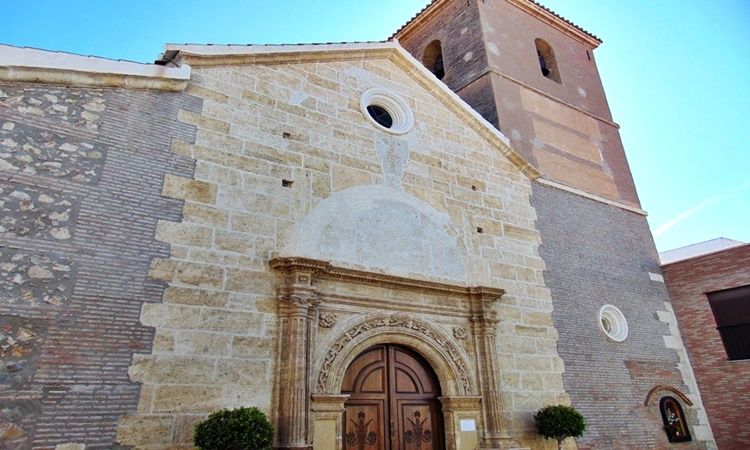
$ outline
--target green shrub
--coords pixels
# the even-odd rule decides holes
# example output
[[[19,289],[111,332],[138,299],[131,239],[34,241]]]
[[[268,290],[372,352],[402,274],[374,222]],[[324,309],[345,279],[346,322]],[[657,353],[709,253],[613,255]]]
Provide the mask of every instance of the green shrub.
[[[573,406],[555,405],[540,409],[534,416],[537,432],[547,439],[556,439],[558,444],[558,449],[562,449],[562,441],[568,437],[580,437],[586,429],[586,420]]]
[[[273,438],[273,430],[264,413],[254,407],[249,408],[240,408],[232,410],[223,410],[210,414],[206,420],[196,425],[195,430],[194,445],[203,450],[265,450],[270,448]]]

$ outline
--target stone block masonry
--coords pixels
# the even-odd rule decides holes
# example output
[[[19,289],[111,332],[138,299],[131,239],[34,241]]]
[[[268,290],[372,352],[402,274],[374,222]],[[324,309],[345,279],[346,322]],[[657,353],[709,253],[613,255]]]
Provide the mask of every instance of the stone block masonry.
[[[195,176],[167,176],[161,189],[164,196],[185,201],[182,218],[159,220],[155,232],[157,239],[171,244],[170,256],[153,262],[149,277],[169,283],[162,303],[144,303],[140,323],[155,328],[154,346],[135,357],[129,373],[132,380],[143,384],[137,412],[121,419],[117,440],[122,444],[159,449],[190,447],[191,426],[214,409],[256,405],[275,418],[284,406],[274,403],[274,384],[285,378],[277,366],[279,345],[278,292],[281,277],[267,263],[276,254],[322,258],[349,267],[438,281],[441,276],[410,251],[421,244],[417,237],[431,227],[417,227],[396,252],[382,252],[384,261],[401,251],[412,264],[386,264],[367,255],[394,242],[398,234],[381,232],[391,221],[408,224],[413,211],[402,205],[420,204],[414,215],[430,225],[428,213],[445,219],[445,225],[435,228],[462,247],[455,255],[462,269],[448,274],[455,283],[501,287],[508,292],[498,306],[503,319],[497,330],[496,353],[501,373],[496,373],[502,421],[514,426],[507,430],[526,446],[539,444],[531,432],[531,413],[547,403],[569,402],[561,381],[562,364],[553,347],[557,336],[550,316],[551,302],[541,276],[544,265],[536,250],[540,239],[534,227],[535,211],[529,206],[530,181],[492,144],[389,58],[356,56],[318,61],[276,61],[272,64],[205,65],[191,60],[192,77],[186,92],[204,98],[202,111],[181,110],[177,120],[197,127],[195,143],[173,141],[174,154],[195,159]],[[405,291],[391,293],[388,300],[376,287],[351,285],[351,291],[332,292],[329,306],[343,326],[361,315],[408,305],[409,317],[439,321],[449,337],[459,318],[441,319],[424,296]],[[376,86],[391,89],[402,95],[415,112],[416,126],[410,134],[394,137],[376,130],[359,108],[359,98],[366,89]],[[356,215],[363,209],[382,213],[371,220],[360,220],[351,232],[333,232],[345,218],[330,213],[349,199],[354,201],[341,214]],[[329,340],[338,327],[314,331]],[[362,244],[362,252],[338,251]],[[314,231],[328,219],[327,231]],[[319,364],[323,358],[316,354],[310,364]]]
[[[84,443],[87,449],[114,449],[117,420],[136,409],[140,386],[129,379],[127,372],[134,354],[150,351],[154,332],[140,323],[141,304],[160,302],[165,285],[147,277],[152,259],[168,257],[168,245],[154,240],[158,220],[180,221],[182,201],[161,196],[165,176],[193,177],[194,162],[171,152],[171,141],[192,142],[195,131],[191,125],[176,122],[177,111],[199,111],[202,101],[187,94],[101,88],[76,88],[39,84],[0,85],[0,310],[1,355],[0,382],[7,387],[0,398],[0,426],[11,444],[24,448],[51,448],[64,443]]]

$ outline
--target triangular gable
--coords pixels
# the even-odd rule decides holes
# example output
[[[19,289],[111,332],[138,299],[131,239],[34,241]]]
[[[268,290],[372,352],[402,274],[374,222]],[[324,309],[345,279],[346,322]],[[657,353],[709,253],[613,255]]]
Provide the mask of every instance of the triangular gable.
[[[367,58],[385,58],[400,68],[481,136],[490,142],[524,174],[530,179],[535,180],[541,173],[510,146],[509,139],[431,73],[395,41],[383,42],[327,44],[241,46],[243,45],[221,45],[167,44],[161,63],[178,65],[187,64],[194,66],[208,66],[293,63],[340,61]]]

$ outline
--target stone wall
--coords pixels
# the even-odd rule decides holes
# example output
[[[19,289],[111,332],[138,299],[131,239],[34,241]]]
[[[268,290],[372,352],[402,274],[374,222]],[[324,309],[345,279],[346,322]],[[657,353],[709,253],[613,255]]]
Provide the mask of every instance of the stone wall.
[[[724,449],[737,449],[750,447],[750,431],[743,424],[746,417],[750,416],[750,360],[727,361],[727,355],[712,311],[706,293],[750,285],[750,245],[739,247],[662,266],[667,285],[673,300],[673,307],[695,374],[718,447]]]
[[[255,405],[274,416],[278,406],[272,403],[277,347],[276,275],[268,267],[269,258],[284,250],[317,247],[286,245],[305,233],[298,228],[328,199],[352,197],[352,206],[371,201],[384,212],[373,220],[399,222],[403,213],[444,217],[443,230],[453,241],[465,271],[452,283],[494,286],[509,292],[503,298],[497,344],[502,399],[513,434],[535,446],[542,444],[529,434],[532,412],[547,403],[568,402],[560,377],[563,367],[555,349],[557,334],[552,324],[550,297],[542,278],[543,263],[536,252],[540,237],[534,227],[535,213],[529,204],[530,182],[493,146],[391,60],[360,57],[344,60],[329,55],[326,62],[287,63],[203,66],[200,58],[185,59],[194,69],[188,92],[203,99],[202,111],[180,110],[178,120],[197,127],[195,144],[175,140],[172,147],[175,154],[195,159],[195,177],[167,177],[163,195],[184,200],[183,218],[159,221],[156,238],[171,245],[171,256],[153,264],[150,276],[168,282],[163,303],[144,304],[141,323],[155,328],[154,350],[135,357],[129,376],[143,385],[137,413],[122,420],[118,435],[121,443],[156,448],[188,448],[194,423],[216,408]],[[376,86],[390,88],[406,99],[416,116],[415,130],[403,136],[385,139],[393,145],[378,146],[385,134],[374,127],[360,110],[359,98],[366,89]],[[380,240],[368,245],[388,247],[387,225],[362,222],[348,235],[335,235],[336,245],[347,245],[376,229]],[[373,271],[389,271],[363,253],[332,252],[327,256],[339,265]],[[440,273],[416,263],[392,265],[399,275],[442,282]],[[420,309],[420,296],[415,295],[410,315],[430,318],[430,313]],[[372,308],[347,306],[348,314],[372,312]],[[387,158],[389,151],[404,151],[404,158]],[[353,287],[358,296],[366,295],[366,288]],[[372,198],[372,192],[392,192]],[[339,215],[358,210],[342,208]]]
[[[190,159],[174,155],[169,148],[173,138],[192,141],[193,127],[175,121],[177,110],[197,110],[201,102],[183,94],[104,89],[89,89],[37,84],[4,84],[0,86],[0,308],[2,364],[0,379],[5,388],[0,400],[0,441],[9,448],[50,448],[68,442],[86,443],[89,448],[114,448],[117,420],[136,408],[140,387],[128,379],[127,372],[134,352],[150,351],[153,332],[139,324],[141,304],[161,301],[164,284],[146,279],[152,258],[168,255],[168,245],[154,240],[157,219],[180,220],[181,202],[160,196],[165,173],[192,176],[194,164]]]
[[[539,215],[537,223],[542,236],[541,254],[547,265],[545,280],[552,294],[554,323],[560,334],[558,352],[565,362],[564,385],[573,403],[588,419],[589,429],[579,441],[579,448],[672,448],[663,429],[657,401],[644,406],[648,393],[656,386],[670,386],[686,394],[694,402],[692,407],[683,406],[688,417],[693,438],[690,448],[712,448],[713,441],[678,331],[670,328],[671,307],[664,283],[660,281],[658,261],[646,220],[643,216],[557,189],[534,184],[532,202]],[[599,324],[598,311],[604,304],[612,304],[622,311],[629,325],[629,335],[623,343],[607,339]]]

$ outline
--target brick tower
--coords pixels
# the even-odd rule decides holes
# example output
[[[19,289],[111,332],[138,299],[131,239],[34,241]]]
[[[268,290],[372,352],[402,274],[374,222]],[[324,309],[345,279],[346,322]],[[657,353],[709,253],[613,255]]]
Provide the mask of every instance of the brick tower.
[[[558,350],[565,366],[564,383],[574,406],[583,411],[590,424],[589,432],[579,441],[580,448],[610,448],[622,445],[641,448],[656,448],[670,444],[659,411],[659,397],[666,398],[665,386],[692,399],[684,406],[695,445],[713,447],[713,442],[660,272],[655,246],[637,195],[616,124],[612,119],[593,53],[602,40],[532,0],[435,0],[393,35],[400,44],[485,118],[508,137],[512,146],[543,174],[533,184],[532,203],[538,215],[536,225],[542,235],[541,255],[546,262],[545,281],[552,294],[554,324],[559,333]],[[533,391],[533,380],[517,381]],[[620,319],[606,314],[616,310],[622,313]],[[622,325],[620,336],[611,331]]]
[[[526,0],[503,1],[436,1],[395,34],[402,46],[430,68],[435,70],[435,53],[441,53],[442,80],[510,139],[514,148],[543,173],[544,179],[637,209],[639,203],[618,132],[619,126],[613,122],[592,52],[601,42],[598,38],[536,3]]]

